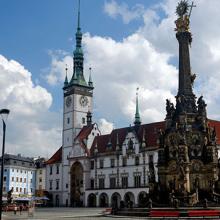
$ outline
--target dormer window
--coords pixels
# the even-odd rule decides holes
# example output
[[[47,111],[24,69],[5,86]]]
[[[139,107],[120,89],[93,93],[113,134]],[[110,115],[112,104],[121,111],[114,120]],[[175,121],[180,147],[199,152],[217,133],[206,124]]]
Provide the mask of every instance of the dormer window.
[[[110,139],[109,142],[107,144],[107,150],[112,150],[112,144]]]
[[[128,142],[128,148],[127,149],[128,153],[133,153],[134,151],[134,143],[131,138],[130,138]]]

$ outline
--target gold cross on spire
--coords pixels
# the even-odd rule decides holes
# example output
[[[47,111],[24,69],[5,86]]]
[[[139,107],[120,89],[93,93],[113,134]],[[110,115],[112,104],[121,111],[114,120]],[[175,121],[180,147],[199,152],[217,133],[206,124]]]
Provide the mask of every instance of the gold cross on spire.
[[[195,6],[193,1],[192,0],[192,4],[188,6],[190,8],[189,17],[191,16],[193,6],[194,7],[196,7],[196,4]]]

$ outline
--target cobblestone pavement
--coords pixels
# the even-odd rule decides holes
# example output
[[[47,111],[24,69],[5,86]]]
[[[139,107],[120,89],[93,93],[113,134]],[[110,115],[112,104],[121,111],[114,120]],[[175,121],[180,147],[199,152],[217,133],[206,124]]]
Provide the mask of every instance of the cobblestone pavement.
[[[129,219],[135,220],[141,218],[128,218],[104,217],[103,214],[104,209],[96,208],[36,208],[33,216],[28,216],[28,212],[22,212],[21,216],[19,212],[17,212],[15,216],[13,212],[6,212],[8,213],[3,212],[3,220],[32,220],[59,220],[66,219],[66,220],[70,219],[77,220],[77,219],[82,220],[107,220],[114,219],[112,220],[120,219],[124,219],[131,220]]]

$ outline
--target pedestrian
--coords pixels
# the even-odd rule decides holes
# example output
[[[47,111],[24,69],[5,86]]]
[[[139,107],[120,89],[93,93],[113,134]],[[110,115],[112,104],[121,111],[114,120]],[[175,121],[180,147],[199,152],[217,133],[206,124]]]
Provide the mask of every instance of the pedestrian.
[[[23,206],[23,204],[20,204],[19,208],[20,212],[20,216],[22,214]]]
[[[16,203],[14,206],[14,215],[16,215],[17,209]]]

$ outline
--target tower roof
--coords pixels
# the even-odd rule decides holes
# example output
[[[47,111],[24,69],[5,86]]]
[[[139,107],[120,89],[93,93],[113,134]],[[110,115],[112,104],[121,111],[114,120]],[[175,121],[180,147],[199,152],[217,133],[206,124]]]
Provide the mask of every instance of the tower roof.
[[[76,41],[76,45],[75,49],[73,53],[73,61],[74,65],[72,78],[68,84],[68,86],[70,86],[74,85],[79,86],[90,87],[90,85],[88,85],[84,77],[84,55],[82,47],[82,39],[83,35],[81,31],[80,14],[80,0],[78,2],[78,13],[77,24],[77,28],[75,36]],[[92,86],[91,88],[93,88]]]

